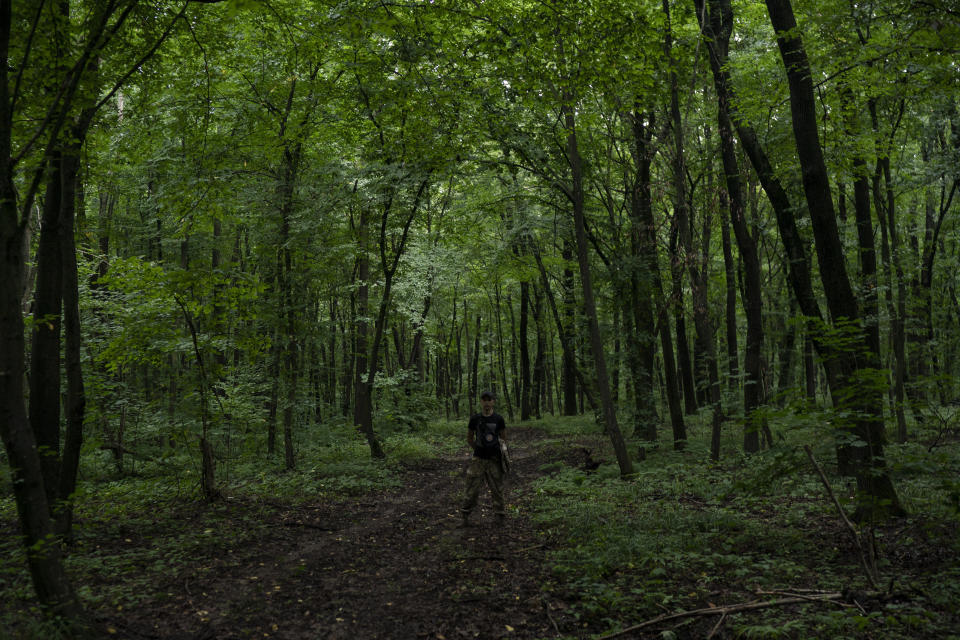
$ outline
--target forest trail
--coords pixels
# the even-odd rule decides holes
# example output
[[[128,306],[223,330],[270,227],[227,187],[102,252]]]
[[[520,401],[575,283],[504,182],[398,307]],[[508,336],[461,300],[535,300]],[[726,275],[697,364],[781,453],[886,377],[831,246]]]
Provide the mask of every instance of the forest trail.
[[[569,604],[540,587],[552,579],[545,559],[549,543],[522,514],[510,509],[524,494],[546,460],[535,445],[541,434],[532,429],[512,428],[510,443],[513,465],[506,489],[509,516],[502,528],[494,522],[488,492],[484,490],[472,527],[460,530],[457,507],[468,455],[428,460],[407,469],[403,488],[335,503],[309,504],[281,510],[272,515],[262,539],[231,551],[226,557],[194,559],[196,571],[184,571],[166,588],[167,598],[101,620],[120,638],[178,640],[253,638],[309,639],[368,639],[547,638],[578,635],[577,623],[567,612]]]

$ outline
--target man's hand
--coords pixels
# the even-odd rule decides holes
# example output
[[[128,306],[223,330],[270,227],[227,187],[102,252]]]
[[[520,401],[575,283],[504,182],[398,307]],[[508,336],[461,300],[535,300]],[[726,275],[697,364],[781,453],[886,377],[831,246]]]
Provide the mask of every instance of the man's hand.
[[[472,450],[475,446],[476,438],[474,430],[468,430],[467,439],[468,447],[469,445]]]

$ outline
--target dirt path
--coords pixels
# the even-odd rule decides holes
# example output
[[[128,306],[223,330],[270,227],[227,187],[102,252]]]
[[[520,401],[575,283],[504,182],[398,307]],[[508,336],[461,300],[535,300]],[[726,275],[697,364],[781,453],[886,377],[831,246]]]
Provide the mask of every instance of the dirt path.
[[[100,620],[115,631],[116,637],[178,639],[282,638],[286,639],[547,638],[578,635],[576,623],[566,612],[569,605],[540,587],[551,579],[545,560],[548,543],[522,515],[511,514],[502,529],[494,523],[487,492],[483,492],[474,528],[457,529],[456,493],[462,486],[466,457],[431,460],[406,473],[404,490],[363,497],[353,501],[287,509],[273,517],[268,537],[218,558],[204,558],[195,572],[181,576],[168,587],[166,601]],[[508,505],[519,500],[544,462],[535,453],[536,432],[518,428],[511,431],[512,475],[507,491]]]

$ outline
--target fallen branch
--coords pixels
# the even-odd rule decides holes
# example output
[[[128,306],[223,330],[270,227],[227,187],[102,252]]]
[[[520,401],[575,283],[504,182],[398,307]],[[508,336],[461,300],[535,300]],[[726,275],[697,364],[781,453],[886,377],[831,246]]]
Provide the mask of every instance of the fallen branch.
[[[875,569],[873,565],[870,561],[855,527],[844,511],[837,498],[822,468],[813,456],[812,450],[809,445],[804,445],[803,447],[809,459],[816,470],[829,496],[832,500],[841,519],[849,531],[858,550],[860,560],[865,572],[867,578],[873,590],[879,591],[878,581]]]
[[[656,625],[664,622],[691,617],[714,615],[726,616],[726,615],[739,612],[793,604],[839,600],[843,595],[839,593],[831,593],[818,597],[791,597],[768,601],[755,601],[726,606],[705,608],[671,614],[662,615],[644,622],[601,637],[597,640],[609,640],[643,628]]]
[[[525,547],[516,551],[515,553],[519,554],[524,552],[531,551],[535,549],[542,548],[546,545],[542,544],[537,544],[527,547]]]
[[[726,619],[726,614],[724,613],[716,623],[707,637],[706,640],[710,640],[714,637],[721,627]]]
[[[813,591],[813,592],[805,590],[789,591],[774,590],[770,591],[756,590],[756,595],[774,595],[788,597],[793,597],[816,601],[828,599],[823,596],[839,596],[839,592]],[[850,604],[836,600],[832,603],[845,608],[852,608],[855,606]]]
[[[289,521],[285,521],[280,524],[286,527],[302,527],[314,529],[327,532],[336,531],[337,529],[332,528],[307,522]]]
[[[552,624],[558,637],[562,634],[561,633],[557,624],[550,612],[550,607],[546,601],[545,602],[541,596],[539,599],[549,620]]]

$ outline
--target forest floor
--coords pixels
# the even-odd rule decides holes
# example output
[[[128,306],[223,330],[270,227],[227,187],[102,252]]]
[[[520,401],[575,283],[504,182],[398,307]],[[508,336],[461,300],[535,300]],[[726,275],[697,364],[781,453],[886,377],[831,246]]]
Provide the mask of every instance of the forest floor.
[[[551,579],[545,558],[549,543],[515,508],[544,463],[534,429],[511,428],[512,475],[507,481],[507,499],[511,512],[503,526],[495,524],[486,490],[471,527],[460,529],[457,507],[467,461],[466,455],[426,460],[405,469],[402,489],[374,493],[335,503],[273,505],[256,536],[242,535],[242,545],[223,547],[229,532],[210,532],[220,553],[205,557],[184,557],[180,566],[170,566],[165,584],[153,583],[137,607],[94,611],[98,624],[116,638],[182,640],[249,638],[320,639],[428,638],[432,639],[573,637],[590,632],[567,613],[570,603],[540,588]],[[97,540],[102,553],[147,542],[149,531],[120,531],[117,538]],[[226,500],[235,517],[221,520],[219,526],[245,528],[258,505]],[[181,518],[197,518],[196,527],[206,526],[199,506],[196,514],[182,513]]]
[[[507,522],[496,525],[485,490],[472,527],[461,530],[458,509],[469,459],[458,424],[393,441],[389,463],[371,461],[359,439],[354,445],[322,444],[304,454],[297,472],[254,467],[223,476],[223,499],[209,504],[201,500],[191,471],[156,472],[164,462],[119,474],[91,464],[68,551],[68,571],[95,629],[105,637],[139,640],[215,640],[266,638],[301,640],[565,638],[827,638],[888,639],[960,638],[960,525],[948,507],[933,514],[932,505],[956,500],[958,456],[943,447],[942,460],[924,444],[911,445],[922,474],[901,463],[900,488],[915,514],[876,527],[882,593],[869,591],[855,546],[798,448],[785,446],[748,460],[732,458],[726,467],[704,465],[708,449],[653,449],[635,467],[636,479],[621,481],[604,439],[576,420],[509,429],[512,469],[506,484]],[[73,639],[42,620],[22,555],[12,498],[0,503],[0,640]]]

